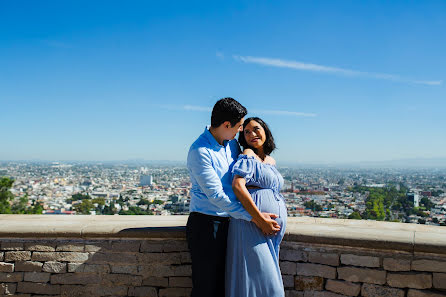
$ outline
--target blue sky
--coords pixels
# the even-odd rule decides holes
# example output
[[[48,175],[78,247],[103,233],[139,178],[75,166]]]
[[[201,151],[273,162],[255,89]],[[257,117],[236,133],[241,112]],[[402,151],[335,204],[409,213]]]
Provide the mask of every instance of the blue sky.
[[[140,158],[150,160],[184,160],[189,146],[210,121],[210,109],[220,97],[233,96],[247,107],[250,116],[261,116],[271,127],[279,149],[273,154],[279,162],[328,163],[387,160],[393,159],[446,157],[446,91],[446,1],[123,1],[4,1],[0,2],[0,122],[3,128],[0,143],[0,160],[42,159],[47,160],[120,160]]]

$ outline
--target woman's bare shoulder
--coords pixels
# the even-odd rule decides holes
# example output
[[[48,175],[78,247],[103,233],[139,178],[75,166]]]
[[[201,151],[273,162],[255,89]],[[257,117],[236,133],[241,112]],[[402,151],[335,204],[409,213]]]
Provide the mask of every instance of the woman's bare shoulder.
[[[276,165],[276,162],[274,158],[270,156],[267,156],[267,160],[265,160],[266,162],[272,165]]]
[[[247,150],[246,148],[243,152],[244,155],[251,156],[255,157],[256,155],[254,151],[252,149],[248,148]]]

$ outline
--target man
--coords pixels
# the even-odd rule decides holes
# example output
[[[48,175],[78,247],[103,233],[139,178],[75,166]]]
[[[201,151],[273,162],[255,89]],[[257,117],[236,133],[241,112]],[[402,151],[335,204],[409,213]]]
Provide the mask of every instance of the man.
[[[193,284],[192,297],[212,297],[225,296],[225,268],[226,246],[229,222],[229,216],[239,219],[244,219],[252,222],[252,218],[233,194],[231,169],[240,153],[239,145],[234,138],[238,132],[242,131],[244,119],[247,113],[247,109],[233,98],[222,98],[214,105],[211,118],[211,126],[205,130],[191,146],[188,154],[187,165],[190,174],[192,185],[191,192],[190,213],[187,224],[187,238],[192,260],[192,276]],[[271,227],[271,233],[278,224],[269,217],[265,219]],[[263,214],[267,216],[271,214]]]

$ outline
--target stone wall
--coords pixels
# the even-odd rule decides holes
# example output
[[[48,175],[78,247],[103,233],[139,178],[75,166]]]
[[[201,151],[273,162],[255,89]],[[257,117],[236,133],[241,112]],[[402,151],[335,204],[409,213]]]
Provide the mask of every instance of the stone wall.
[[[157,217],[149,216],[50,216],[0,215],[0,295],[29,296],[153,296],[158,297],[189,296],[191,289],[191,265],[184,232],[185,216]],[[287,297],[299,296],[308,297],[317,296],[446,296],[446,228],[394,223],[306,218],[289,218],[286,235],[279,257]]]

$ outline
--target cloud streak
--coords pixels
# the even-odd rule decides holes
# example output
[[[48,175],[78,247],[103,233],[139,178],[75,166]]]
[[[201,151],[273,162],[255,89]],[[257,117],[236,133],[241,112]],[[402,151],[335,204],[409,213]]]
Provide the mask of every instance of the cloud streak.
[[[238,61],[245,63],[257,64],[267,66],[283,68],[287,68],[304,71],[327,73],[356,77],[365,77],[408,83],[427,85],[440,85],[444,82],[441,80],[415,80],[402,77],[398,75],[379,73],[359,71],[335,67],[320,65],[309,63],[272,58],[233,55],[233,58]]]
[[[315,117],[318,115],[314,113],[308,113],[291,111],[275,110],[260,110],[256,109],[254,110],[249,110],[250,113],[268,115],[292,116],[297,117]],[[187,105],[180,106],[170,105],[159,105],[160,108],[172,110],[198,111],[199,112],[212,112],[212,108],[207,106]]]

